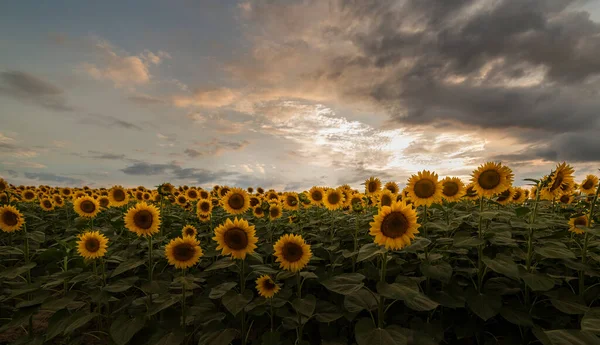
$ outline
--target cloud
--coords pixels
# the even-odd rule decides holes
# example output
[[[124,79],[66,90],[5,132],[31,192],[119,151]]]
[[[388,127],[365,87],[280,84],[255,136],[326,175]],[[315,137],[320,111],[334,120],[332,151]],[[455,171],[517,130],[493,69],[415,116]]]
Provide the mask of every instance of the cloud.
[[[168,104],[168,101],[163,99],[147,95],[141,94],[136,94],[138,95],[129,96],[126,98],[130,101],[139,105],[163,105]]]
[[[214,108],[230,105],[237,97],[236,93],[232,90],[228,88],[218,88],[206,89],[197,89],[192,95],[182,95],[174,96],[172,100],[174,105],[177,107],[191,107]]]
[[[8,71],[0,73],[0,95],[11,97],[23,102],[33,104],[49,110],[63,112],[74,111],[73,107],[69,106],[64,95],[64,90],[53,84],[28,73],[20,71]]]
[[[95,114],[90,114],[83,119],[79,121],[80,123],[100,126],[108,128],[115,128],[115,127],[124,129],[141,131],[143,128],[133,123],[111,116],[107,115]]]
[[[144,84],[148,83],[152,77],[150,70],[151,66],[159,65],[166,58],[171,58],[167,52],[160,51],[156,54],[147,50],[138,55],[130,55],[126,53],[118,52],[116,48],[107,41],[96,38],[94,46],[97,62],[93,63],[87,62],[80,65],[80,69],[95,79],[100,80],[107,80],[113,82],[116,87],[132,86]]]
[[[9,169],[8,169],[6,170],[5,170],[8,175],[13,178],[15,178],[19,177],[19,173],[17,171]]]
[[[245,140],[239,142],[225,141],[214,139],[212,141],[206,142],[197,142],[196,145],[202,149],[187,148],[183,152],[188,156],[192,158],[202,157],[207,156],[212,156],[210,157],[218,156],[226,152],[232,152],[241,151],[245,149],[250,143],[249,141]]]
[[[25,172],[24,177],[28,179],[33,180],[44,182],[53,182],[62,184],[67,185],[79,185],[83,184],[83,180],[64,176],[58,175],[51,173],[37,173]]]

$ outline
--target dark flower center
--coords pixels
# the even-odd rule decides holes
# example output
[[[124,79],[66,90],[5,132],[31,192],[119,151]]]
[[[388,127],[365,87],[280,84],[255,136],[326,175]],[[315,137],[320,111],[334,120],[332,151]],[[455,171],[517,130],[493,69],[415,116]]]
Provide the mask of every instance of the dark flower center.
[[[322,200],[323,196],[321,192],[322,191],[315,191],[311,193],[311,196],[313,200],[317,201],[317,202]]]
[[[98,251],[100,247],[100,243],[98,239],[94,238],[88,238],[85,242],[85,246],[86,250],[92,253],[94,253]]]
[[[381,205],[384,206],[389,206],[391,205],[393,200],[391,198],[388,194],[383,194],[381,198]]]
[[[116,201],[120,202],[124,200],[126,196],[123,190],[119,189],[113,191],[113,197]]]
[[[51,201],[49,200],[44,200],[43,203],[44,207],[47,208],[52,208],[52,206],[53,206]]]
[[[224,241],[228,247],[234,250],[241,250],[246,248],[248,244],[248,237],[245,231],[239,228],[231,228],[224,233]]]
[[[521,191],[517,190],[514,195],[513,197],[513,201],[514,199],[515,201],[520,199],[522,194]]]
[[[189,260],[193,258],[196,251],[195,247],[192,245],[188,243],[182,243],[175,246],[174,246],[172,254],[175,259],[175,260],[184,262]]]
[[[422,198],[428,198],[434,195],[436,187],[435,183],[433,181],[426,179],[422,179],[418,181],[417,181],[414,186],[414,192],[417,197]]]
[[[193,199],[197,198],[198,195],[196,191],[194,190],[188,190],[188,196]]]
[[[327,197],[328,202],[333,205],[337,205],[340,201],[341,197],[339,193],[337,192],[332,192],[334,193],[330,193]]]
[[[381,231],[386,237],[395,238],[402,236],[408,230],[409,226],[409,222],[405,215],[401,212],[392,212],[384,217],[381,226]]]
[[[280,215],[280,211],[279,208],[275,207],[271,207],[269,210],[270,212],[270,216],[271,218],[275,218],[279,216]]]
[[[91,214],[91,213],[95,212],[96,208],[96,206],[92,201],[88,200],[85,200],[81,202],[80,206],[81,210],[85,213]]]
[[[245,199],[242,195],[238,194],[234,194],[230,196],[228,200],[228,204],[232,209],[237,210],[242,209],[245,203]]]
[[[153,216],[151,212],[147,210],[142,210],[136,212],[133,217],[134,223],[137,227],[146,230],[151,228],[153,223]]]
[[[561,186],[564,179],[563,173],[557,171],[556,174],[554,181],[551,187],[550,186],[550,191],[554,191],[555,190]]]
[[[296,197],[292,195],[291,195],[286,198],[286,203],[287,201],[288,206],[292,206],[293,207],[297,205],[298,203],[298,201]]]
[[[487,190],[495,188],[500,184],[501,180],[501,176],[497,171],[493,170],[487,170],[483,172],[482,172],[479,177],[478,179],[478,183],[482,188]]]
[[[582,186],[583,189],[589,189],[593,187],[593,181],[589,179],[588,178]]]
[[[109,203],[109,199],[105,197],[99,199],[99,203],[101,207],[108,207]]]
[[[458,193],[459,189],[458,184],[454,182],[445,182],[443,186],[442,192],[445,196],[450,197],[454,196]]]
[[[368,189],[369,193],[373,193],[377,191],[377,183],[376,181],[372,181],[368,183]]]
[[[2,215],[2,221],[9,226],[14,226],[18,224],[19,218],[17,214],[11,211],[5,211]]]
[[[276,286],[272,280],[268,279],[263,282],[263,289],[267,291],[271,291],[275,289]]]
[[[24,197],[26,200],[30,200],[34,198],[35,198],[35,194],[32,192],[26,192],[24,195]]]
[[[200,205],[200,207],[201,211],[206,213],[207,212],[210,210],[210,203],[208,202],[202,202]]]
[[[587,224],[587,218],[583,216],[579,217],[577,217],[574,222],[574,225],[577,226],[586,226]]]
[[[567,195],[562,195],[560,198],[560,202],[564,203],[568,203],[570,199],[571,198]]]
[[[282,251],[283,256],[285,260],[292,263],[297,261],[301,259],[303,255],[303,250],[301,246],[299,244],[291,242],[288,242],[283,246]]]
[[[510,190],[507,190],[501,193],[500,193],[497,199],[498,202],[502,202],[506,200],[510,197]]]

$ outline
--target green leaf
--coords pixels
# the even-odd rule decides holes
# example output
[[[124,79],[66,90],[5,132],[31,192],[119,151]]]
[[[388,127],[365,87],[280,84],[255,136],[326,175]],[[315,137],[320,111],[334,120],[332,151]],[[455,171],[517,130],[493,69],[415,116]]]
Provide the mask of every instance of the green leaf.
[[[572,251],[567,248],[551,245],[547,245],[545,246],[541,246],[534,249],[535,252],[545,258],[568,259],[576,259],[575,255]]]
[[[146,263],[146,259],[130,259],[119,264],[116,269],[112,272],[111,277],[112,278],[120,274],[133,269]]]
[[[275,331],[276,332],[266,332],[262,335],[261,339],[262,341],[262,345],[277,345],[281,344],[280,339],[280,333]]]
[[[496,272],[508,277],[518,280],[519,278],[519,270],[517,264],[513,261],[511,257],[502,254],[498,254],[493,260],[485,255],[482,259],[486,266]]]
[[[412,289],[409,287],[396,283],[390,284],[379,282],[377,285],[377,290],[382,296],[397,300],[403,300],[407,307],[417,311],[426,311],[435,309],[439,304],[420,292]]]
[[[424,294],[419,292],[416,292],[407,299],[403,301],[407,307],[416,311],[427,311],[435,309],[439,304],[428,297]]]
[[[212,299],[217,299],[221,297],[227,293],[230,290],[238,284],[235,282],[226,282],[221,284],[220,284],[212,288],[209,294],[209,298]]]
[[[347,295],[357,291],[361,289],[365,285],[361,282],[364,280],[365,276],[361,274],[357,273],[345,273],[326,280],[321,283],[324,286],[329,290],[343,295]]]
[[[311,295],[309,295],[302,299],[295,299],[292,303],[292,305],[296,311],[305,316],[310,317],[313,315],[315,308],[316,304],[316,300],[315,296]]]
[[[229,345],[238,335],[238,330],[234,329],[226,329],[213,332],[203,333],[198,341],[198,345]]]
[[[44,310],[57,311],[65,308],[74,301],[72,297],[64,297],[62,298],[48,301],[42,304],[41,308]]]
[[[366,318],[362,318],[364,319],[359,320],[355,326],[355,337],[358,345],[403,345],[407,342],[402,343],[398,343],[386,329],[376,328],[371,320]]]
[[[29,263],[22,266],[14,267],[1,272],[0,273],[0,278],[13,279],[14,279],[20,275],[25,273],[38,265],[34,262]]]
[[[375,298],[372,293],[367,290],[363,288],[351,294],[345,296],[344,301],[344,305],[345,309],[352,313],[357,313],[363,310],[374,310],[378,307],[378,302]]]
[[[585,314],[581,321],[581,330],[588,331],[600,335],[600,308],[594,308],[585,313]]]
[[[357,262],[361,262],[370,259],[379,254],[381,254],[385,253],[386,249],[377,245],[374,243],[370,243],[363,245],[359,250],[359,252],[357,258]]]
[[[205,269],[204,271],[210,271],[214,270],[223,269],[236,265],[236,262],[230,258],[226,257],[219,260],[215,262]]]
[[[321,322],[326,323],[332,322],[340,318],[344,315],[337,307],[337,306],[331,303],[324,301],[320,301],[317,305],[317,311],[315,316],[317,321]]]
[[[530,273],[524,270],[520,270],[520,276],[528,287],[529,287],[534,291],[547,291],[553,288],[555,284],[555,280],[545,274],[539,273]]]
[[[522,217],[530,213],[532,211],[527,207],[519,207],[515,209],[516,216],[518,217]]]
[[[169,333],[164,336],[157,342],[153,345],[178,345],[182,343],[185,338],[186,337],[182,334],[178,333],[172,333]]]
[[[557,309],[567,314],[577,315],[578,314],[584,314],[590,309],[586,305],[582,303],[578,296],[572,295],[574,296],[567,296],[563,295],[558,298],[551,298],[551,304]]]
[[[442,261],[434,264],[427,262],[422,262],[420,266],[421,272],[427,277],[438,280],[444,282],[448,282],[452,275],[453,270],[451,265],[446,262]]]
[[[149,308],[147,314],[148,316],[152,316],[169,307],[180,301],[180,299],[174,296],[166,296],[166,298],[162,301],[153,301],[156,302],[152,304]]]
[[[473,292],[467,294],[467,299],[466,299],[468,307],[477,315],[482,319],[486,321],[491,318],[498,314],[502,306],[501,300],[499,296],[493,295],[481,294],[475,291],[471,291]]]
[[[600,339],[593,334],[589,332],[577,330],[563,330],[559,330],[543,331],[552,345],[600,345]]]
[[[403,252],[414,253],[418,252],[423,250],[431,244],[431,240],[430,240],[426,238],[415,238],[415,240],[408,246],[402,249]]]
[[[229,291],[223,296],[221,300],[226,309],[234,316],[235,316],[251,301],[253,297],[253,293],[249,290],[245,290],[243,294],[239,294],[234,291]]]
[[[505,319],[510,322],[516,325],[524,326],[533,327],[533,321],[528,311],[512,307],[503,307],[500,311],[500,315]]]
[[[42,243],[45,241],[45,235],[43,232],[39,231],[35,231],[31,232],[28,232],[27,234],[28,238],[35,242]]]
[[[136,317],[132,319],[125,315],[120,315],[116,320],[112,322],[111,326],[109,331],[112,338],[117,345],[124,345],[128,343],[134,335],[138,332],[144,327],[145,323],[144,317],[140,316]]]
[[[300,276],[305,279],[318,279],[318,276],[312,272],[304,271],[300,273]]]
[[[453,245],[455,247],[475,247],[485,243],[484,241],[476,237],[472,237],[470,233],[456,233],[452,240],[454,240]]]
[[[70,334],[77,329],[83,326],[96,317],[100,315],[101,314],[95,313],[90,313],[84,315],[80,317],[74,318],[72,316],[71,320],[75,320],[67,326],[63,332],[65,336]]]
[[[113,293],[120,293],[125,291],[131,288],[138,279],[139,281],[139,277],[135,276],[134,276],[126,278],[120,279],[116,282],[106,286],[104,289],[105,291]]]
[[[499,212],[493,211],[484,211],[479,214],[482,219],[486,220],[490,220],[498,216]]]

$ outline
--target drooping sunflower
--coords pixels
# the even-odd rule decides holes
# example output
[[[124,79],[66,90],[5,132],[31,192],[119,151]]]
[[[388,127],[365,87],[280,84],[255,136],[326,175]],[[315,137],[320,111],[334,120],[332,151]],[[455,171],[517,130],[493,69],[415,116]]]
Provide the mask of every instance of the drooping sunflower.
[[[463,182],[457,177],[447,177],[441,180],[442,188],[442,196],[446,201],[450,202],[454,202],[458,201],[462,198],[465,193],[465,187]]]
[[[86,195],[78,198],[74,200],[73,205],[75,211],[80,217],[89,218],[93,218],[97,216],[101,209],[99,204],[97,200],[92,197]]]
[[[514,191],[512,187],[498,194],[496,201],[498,203],[502,205],[508,205],[512,200],[514,193]]]
[[[0,229],[5,232],[13,232],[21,229],[25,221],[23,215],[15,207],[8,205],[0,207]]]
[[[371,236],[374,236],[374,243],[383,246],[389,250],[395,250],[403,248],[411,244],[411,240],[414,239],[415,234],[419,233],[418,229],[420,226],[417,222],[417,215],[414,209],[404,202],[396,202],[389,206],[382,207],[374,217],[374,221],[370,223],[371,227],[369,232]]]
[[[218,194],[221,198],[225,196],[230,190],[231,189],[227,186],[221,186],[218,191]]]
[[[423,171],[409,177],[407,187],[408,195],[416,206],[428,206],[434,203],[441,201],[443,187],[440,181],[438,181],[438,175],[428,171]]]
[[[54,195],[52,198],[52,199],[54,203],[57,207],[61,207],[63,206],[65,202],[63,198],[59,195]]]
[[[281,217],[282,215],[282,209],[280,205],[278,204],[271,204],[269,208],[269,216],[270,220],[274,220]]]
[[[4,179],[0,178],[0,193],[3,192],[8,189],[8,184]]]
[[[218,243],[216,250],[222,250],[222,255],[227,255],[231,254],[232,258],[241,259],[245,259],[246,255],[253,253],[257,246],[258,239],[255,234],[255,227],[243,219],[238,219],[237,216],[234,220],[228,219],[221,225],[214,229],[215,236],[212,239]]]
[[[104,256],[107,250],[108,244],[108,239],[97,231],[88,231],[79,235],[79,241],[77,241],[77,250],[80,256],[86,259],[95,259],[100,258]]]
[[[574,184],[574,180],[573,176],[574,170],[571,166],[564,162],[557,165],[556,170],[551,173],[550,178],[550,182],[547,188],[545,188],[549,194],[553,197],[559,197],[562,193],[570,191],[572,189]]]
[[[515,187],[512,199],[513,202],[519,204],[523,203],[527,198],[527,194],[526,194],[524,189],[520,187]]]
[[[51,199],[47,198],[43,198],[40,202],[40,207],[45,211],[50,211],[54,210],[55,206]]]
[[[264,216],[264,211],[261,206],[262,205],[258,205],[252,208],[253,212],[253,213],[255,217],[259,218],[263,218]]]
[[[119,186],[113,186],[108,192],[108,197],[110,201],[110,205],[114,207],[119,207],[125,205],[129,202],[129,196],[128,194],[123,187]]]
[[[213,206],[211,200],[205,199],[200,199],[197,204],[197,215],[202,215],[206,216],[211,214]]]
[[[471,180],[473,185],[473,189],[477,192],[478,196],[491,197],[506,190],[512,186],[513,178],[513,174],[510,168],[504,166],[500,163],[489,162],[480,166],[473,172]]]
[[[101,208],[105,208],[105,209],[110,207],[110,200],[108,196],[100,196],[97,200]]]
[[[21,194],[22,199],[25,201],[31,201],[35,200],[37,196],[35,192],[31,190],[28,189],[28,190],[23,191]]]
[[[150,205],[144,202],[139,202],[128,210],[124,217],[125,221],[125,227],[130,231],[135,233],[139,236],[151,236],[154,234],[159,232],[159,228],[161,223],[160,212],[154,205]]]
[[[246,191],[240,188],[233,188],[227,192],[227,193],[222,199],[222,206],[229,214],[234,215],[242,214],[248,210],[250,206],[250,202],[249,197]]]
[[[560,196],[558,200],[559,202],[566,205],[571,204],[574,198],[573,198],[572,194],[568,193],[565,193]]]
[[[169,263],[179,269],[185,269],[193,266],[197,264],[199,260],[199,258],[203,256],[203,252],[197,239],[191,236],[185,236],[181,237],[175,238],[170,241],[165,248],[165,255]]]
[[[380,191],[381,187],[381,183],[380,179],[373,176],[372,176],[366,180],[364,184],[365,184],[365,194],[368,195],[374,195],[378,193]]]
[[[590,174],[591,175],[587,175],[585,179],[584,179],[579,187],[579,189],[582,193],[590,195],[590,194],[594,194],[598,185],[598,177]]]
[[[193,226],[188,224],[182,228],[182,236],[189,236],[196,237],[198,233],[196,228]]]
[[[339,189],[329,189],[325,194],[324,198],[323,199],[323,203],[328,210],[335,210],[341,208],[344,204],[344,197],[342,193]]]
[[[323,200],[324,194],[324,192],[322,188],[315,186],[313,186],[309,191],[307,196],[313,204],[317,206],[321,205]]]
[[[257,195],[258,193],[259,195],[264,193],[264,189],[261,187],[257,187],[256,191]]]
[[[391,206],[392,203],[396,201],[396,195],[392,193],[389,189],[383,189],[379,194],[379,207],[387,206]]]
[[[580,226],[586,227],[588,224],[588,219],[587,215],[582,215],[577,217],[571,218],[568,224],[569,224],[569,231],[574,233],[577,234],[584,234],[585,231],[579,228]]]
[[[276,258],[276,262],[279,262],[280,268],[293,272],[297,272],[303,269],[308,263],[312,255],[310,245],[306,244],[302,236],[293,234],[285,234],[277,241],[273,247]]]
[[[297,210],[299,207],[300,202],[299,201],[297,193],[291,192],[286,192],[285,194],[284,192],[283,204],[283,208],[287,210]]]
[[[259,294],[265,298],[271,298],[280,291],[280,286],[273,281],[269,275],[263,275],[256,279],[256,288]]]
[[[398,194],[400,190],[398,185],[397,183],[393,181],[389,181],[384,185],[384,189],[390,190],[389,191],[393,194]]]

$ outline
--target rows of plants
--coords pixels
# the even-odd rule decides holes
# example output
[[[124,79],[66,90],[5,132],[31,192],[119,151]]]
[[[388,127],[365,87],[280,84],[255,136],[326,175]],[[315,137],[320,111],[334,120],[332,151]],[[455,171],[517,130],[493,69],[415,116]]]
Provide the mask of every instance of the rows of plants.
[[[378,178],[368,178],[362,192],[343,185],[336,188],[316,187],[302,193],[217,186],[209,190],[191,186],[174,187],[167,183],[153,189],[112,187],[107,189],[15,186],[0,178],[0,343],[23,344],[362,344],[600,344],[600,229],[597,225],[598,178],[590,175],[576,185],[570,165],[560,164],[546,176],[521,182],[526,188],[515,187],[511,170],[499,163],[487,163],[475,170],[467,186],[459,178],[440,178],[427,170],[412,176],[401,191],[393,181],[382,186]]]

